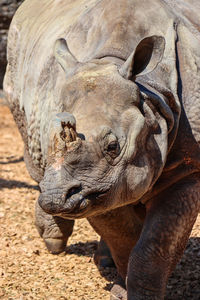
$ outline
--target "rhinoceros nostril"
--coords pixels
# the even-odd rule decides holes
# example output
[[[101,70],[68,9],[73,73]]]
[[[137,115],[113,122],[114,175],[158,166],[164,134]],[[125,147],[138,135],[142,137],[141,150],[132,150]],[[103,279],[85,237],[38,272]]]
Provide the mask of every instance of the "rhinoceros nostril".
[[[65,196],[65,198],[66,200],[73,196],[74,195],[80,193],[81,189],[80,185],[79,187],[73,187],[69,189]]]

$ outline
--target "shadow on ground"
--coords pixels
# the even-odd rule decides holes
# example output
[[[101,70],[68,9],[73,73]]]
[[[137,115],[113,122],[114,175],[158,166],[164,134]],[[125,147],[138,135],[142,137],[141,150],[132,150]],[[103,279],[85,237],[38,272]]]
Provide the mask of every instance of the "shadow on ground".
[[[94,240],[95,241],[92,241],[84,243],[80,242],[78,243],[72,244],[66,248],[66,253],[67,255],[74,254],[78,256],[85,256],[90,257],[93,261],[93,258],[94,254],[97,249],[98,245],[98,241]],[[116,279],[117,275],[117,273],[116,268],[106,268],[98,267],[98,269],[102,277],[103,277],[108,281],[113,281]],[[104,289],[110,291],[113,285],[112,283],[108,283]]]
[[[72,244],[66,248],[66,253],[67,255],[74,254],[78,256],[82,256],[93,257],[93,255],[96,249],[97,249],[98,243],[97,241],[92,241],[84,243],[80,242],[73,244]]]
[[[14,158],[12,155],[11,157],[7,157],[5,158],[9,160],[7,161],[0,161],[0,165],[5,165],[9,164],[18,163],[24,161],[23,157],[21,157],[17,159],[12,160],[12,158]],[[0,158],[1,160],[1,156]]]
[[[8,180],[0,178],[0,189],[6,188],[10,189],[21,188],[26,188],[30,189],[39,190],[39,186],[37,185],[31,185],[25,182],[21,181],[12,180]]]

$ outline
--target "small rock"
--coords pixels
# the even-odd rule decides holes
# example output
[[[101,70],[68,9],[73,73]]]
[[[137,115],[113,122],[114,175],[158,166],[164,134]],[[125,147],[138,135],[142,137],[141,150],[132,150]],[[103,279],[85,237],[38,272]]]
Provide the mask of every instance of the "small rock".
[[[22,236],[22,241],[32,241],[33,239],[33,238],[27,235],[23,235],[25,236]]]
[[[6,215],[5,214],[4,212],[0,212],[0,218],[2,218]]]

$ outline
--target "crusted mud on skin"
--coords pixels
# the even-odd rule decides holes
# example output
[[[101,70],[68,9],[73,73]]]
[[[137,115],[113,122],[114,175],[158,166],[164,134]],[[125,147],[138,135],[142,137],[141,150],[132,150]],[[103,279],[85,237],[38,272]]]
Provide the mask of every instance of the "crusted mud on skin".
[[[49,254],[34,225],[34,210],[35,200],[38,196],[37,185],[29,176],[22,158],[23,152],[23,143],[8,108],[1,98],[0,107],[0,172],[1,176],[0,181],[0,235],[1,239],[0,246],[0,299],[3,300],[44,300],[87,300],[91,299],[106,300],[110,300],[110,293],[116,274],[115,269],[107,269],[101,270],[102,276],[93,261],[93,255],[97,245],[98,236],[92,229],[85,219],[76,221],[74,231],[68,243],[67,251],[57,256]],[[173,274],[169,280],[165,299],[170,300],[186,300],[191,299],[198,300],[200,293],[200,214],[192,231],[185,253]]]

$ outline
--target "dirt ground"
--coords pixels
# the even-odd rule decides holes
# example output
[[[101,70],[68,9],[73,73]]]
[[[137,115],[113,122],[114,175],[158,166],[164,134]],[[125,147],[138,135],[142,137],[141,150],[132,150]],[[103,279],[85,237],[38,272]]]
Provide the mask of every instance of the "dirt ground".
[[[0,300],[27,300],[31,299],[36,300],[87,300],[91,299],[102,300],[108,300],[111,287],[116,274],[114,269],[106,269],[99,271],[93,262],[93,254],[97,244],[98,236],[92,229],[86,220],[80,220],[76,222],[73,234],[70,239],[65,253],[56,256],[48,253],[43,242],[39,236],[34,225],[34,204],[38,194],[37,186],[28,174],[23,159],[23,146],[22,141],[8,108],[4,104],[2,99],[0,105],[0,225]],[[192,231],[184,256],[171,277],[168,284],[166,296],[166,300],[179,300],[200,299],[200,214]]]

